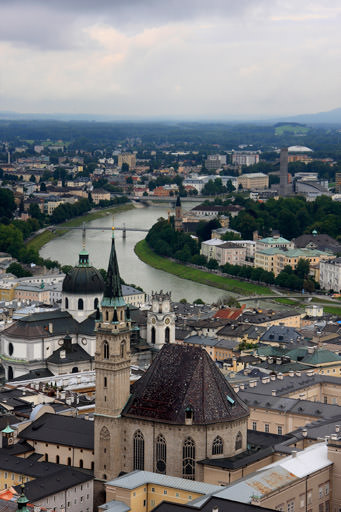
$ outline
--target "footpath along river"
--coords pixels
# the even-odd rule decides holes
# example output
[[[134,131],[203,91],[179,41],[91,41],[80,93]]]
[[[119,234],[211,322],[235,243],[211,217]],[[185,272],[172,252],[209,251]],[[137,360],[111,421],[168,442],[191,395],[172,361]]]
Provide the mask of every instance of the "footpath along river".
[[[224,295],[235,295],[229,292],[190,281],[153,268],[139,260],[134,251],[135,244],[145,237],[147,233],[127,231],[127,238],[123,239],[121,231],[116,231],[115,237],[120,273],[125,282],[139,285],[149,294],[154,290],[171,291],[173,300],[185,298],[190,302],[200,298],[207,303],[211,303]],[[65,234],[52,240],[41,249],[40,254],[45,258],[57,259],[61,264],[76,264],[79,252],[82,246],[82,230],[70,230]],[[148,229],[161,217],[167,218],[168,208],[164,206],[154,206],[148,207],[142,207],[116,214],[114,218],[114,225],[121,226],[125,223],[126,227],[131,227]],[[89,252],[91,264],[98,268],[107,268],[111,242],[111,232],[107,230],[86,230],[86,247]],[[109,227],[113,225],[112,215],[98,219],[85,224],[89,227]],[[193,207],[193,202],[187,205],[184,201],[183,206],[189,209]]]

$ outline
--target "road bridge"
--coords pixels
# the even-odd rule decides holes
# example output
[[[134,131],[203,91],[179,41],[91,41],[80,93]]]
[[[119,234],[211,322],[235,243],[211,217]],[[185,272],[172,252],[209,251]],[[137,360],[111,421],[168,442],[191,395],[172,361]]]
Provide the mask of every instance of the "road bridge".
[[[112,227],[105,226],[99,227],[92,227],[85,226],[84,222],[82,226],[69,227],[55,226],[51,226],[47,229],[53,232],[56,230],[82,230],[83,232],[83,237],[85,237],[86,230],[93,230],[106,231],[104,230],[112,231]],[[127,231],[143,232],[148,233],[148,229],[141,228],[127,227],[123,225],[124,226],[119,226],[114,228],[115,231],[122,231],[122,235],[124,239],[126,236]]]

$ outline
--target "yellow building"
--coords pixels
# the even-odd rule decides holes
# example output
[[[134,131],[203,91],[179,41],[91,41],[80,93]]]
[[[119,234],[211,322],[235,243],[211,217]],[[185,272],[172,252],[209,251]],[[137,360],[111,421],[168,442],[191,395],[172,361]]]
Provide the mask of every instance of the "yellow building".
[[[149,512],[164,500],[179,504],[184,504],[195,499],[220,490],[220,486],[208,484],[201,482],[145,471],[139,471],[137,470],[110,481],[105,484],[107,502],[115,500],[123,502],[130,508],[131,512]]]
[[[5,301],[10,301],[14,300],[15,296],[15,288],[17,283],[13,284],[13,283],[9,284],[2,284],[0,288],[0,300]]]
[[[272,247],[256,251],[255,258],[255,267],[259,267],[267,271],[272,271],[276,277],[286,266],[290,266],[293,269],[295,269],[299,260],[304,259],[309,261],[310,265],[314,266],[318,265],[320,261],[333,259],[337,256],[333,254],[317,250],[303,249],[290,249],[285,251],[279,248]]]
[[[238,177],[238,185],[240,185],[245,189],[267,189],[269,186],[269,176],[263,173],[246,173]]]

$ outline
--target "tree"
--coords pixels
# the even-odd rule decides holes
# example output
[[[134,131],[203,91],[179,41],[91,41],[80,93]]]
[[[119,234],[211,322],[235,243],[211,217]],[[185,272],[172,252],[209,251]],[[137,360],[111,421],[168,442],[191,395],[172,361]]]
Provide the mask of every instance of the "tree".
[[[0,188],[0,217],[5,217],[9,219],[11,219],[16,208],[16,204],[15,204],[13,192],[9,190],[4,188]]]
[[[301,258],[300,258],[296,266],[295,272],[299,278],[300,277],[302,279],[307,279],[310,269],[310,265],[309,260]]]
[[[199,298],[195,300],[194,299],[193,304],[201,305],[203,305],[206,303],[200,298]]]
[[[22,277],[27,277],[32,276],[32,273],[23,268],[19,263],[13,262],[7,267],[6,272],[7,273],[11,273],[17,277],[19,278]]]

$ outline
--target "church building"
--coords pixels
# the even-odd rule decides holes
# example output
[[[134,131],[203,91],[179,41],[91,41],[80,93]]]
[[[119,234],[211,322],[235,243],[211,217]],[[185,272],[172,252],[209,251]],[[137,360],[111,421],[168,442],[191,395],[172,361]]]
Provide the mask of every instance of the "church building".
[[[200,348],[165,343],[145,374],[130,389],[130,351],[131,321],[129,308],[123,299],[113,235],[107,278],[101,306],[100,318],[96,321],[96,349],[95,358],[96,380],[95,445],[95,477],[99,483],[115,478],[122,472],[130,472],[134,470],[143,470],[196,480],[203,480],[203,470],[199,461],[209,458],[231,457],[247,449],[247,424],[249,413],[248,407],[233,390],[207,353]]]

